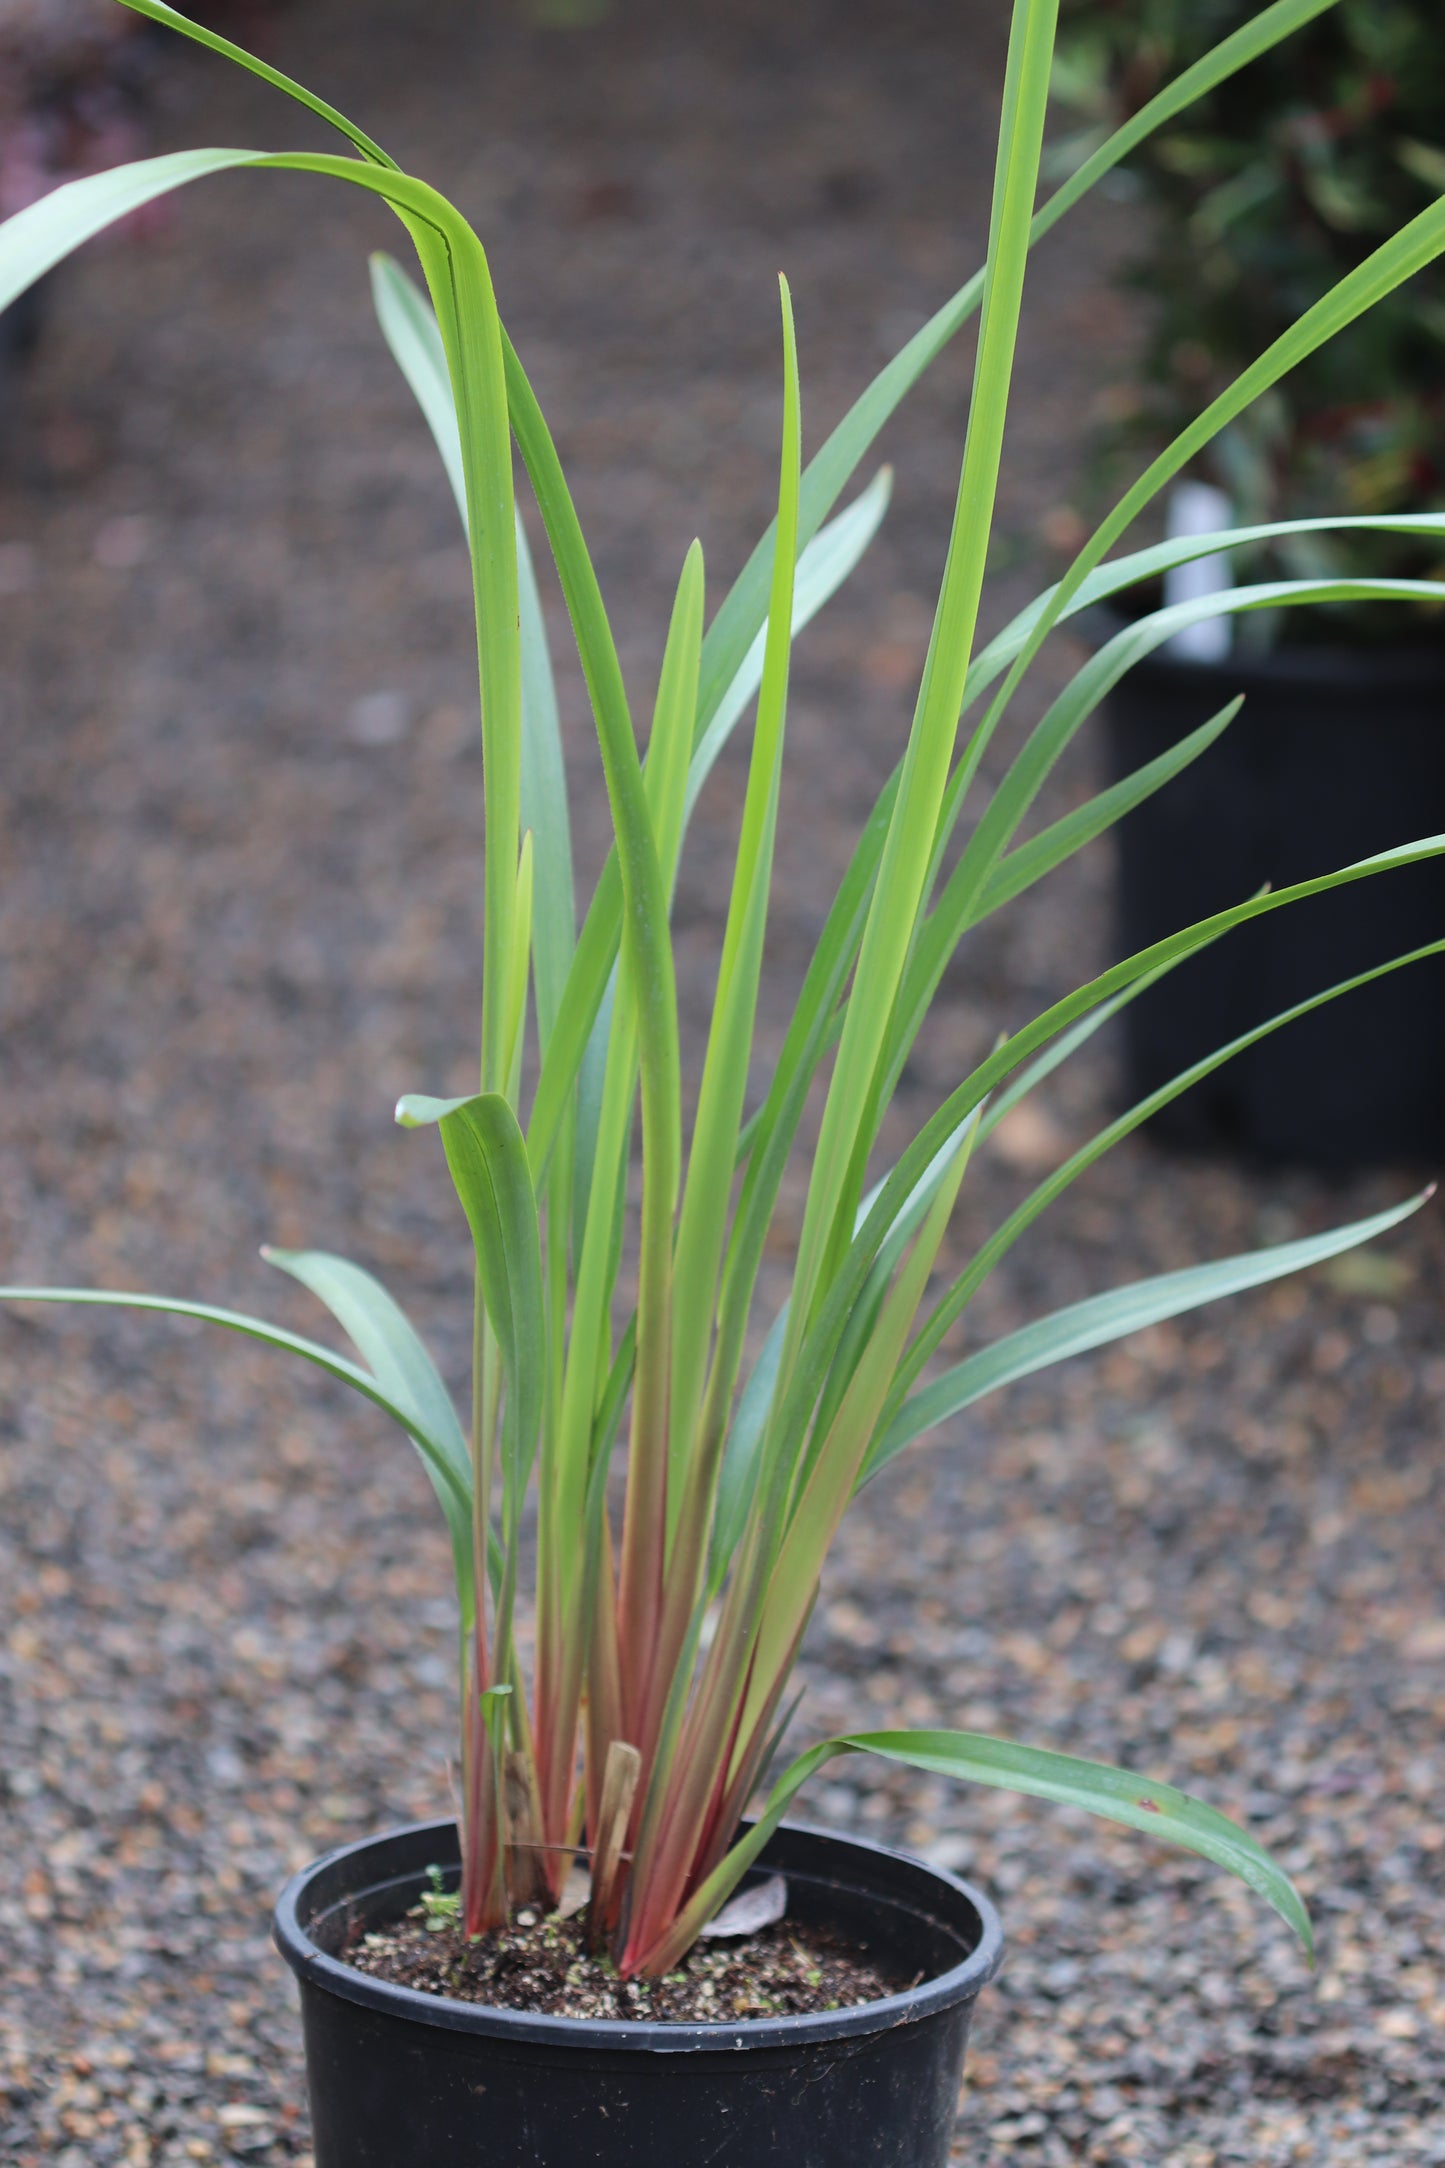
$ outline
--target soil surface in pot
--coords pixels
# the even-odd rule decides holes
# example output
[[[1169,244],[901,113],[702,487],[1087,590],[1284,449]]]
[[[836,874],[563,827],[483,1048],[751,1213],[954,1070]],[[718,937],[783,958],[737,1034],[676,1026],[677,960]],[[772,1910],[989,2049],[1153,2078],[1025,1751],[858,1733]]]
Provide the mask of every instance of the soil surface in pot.
[[[695,2024],[824,2012],[878,2000],[917,1983],[892,1974],[819,1929],[784,1921],[744,1938],[698,1943],[679,1968],[661,1980],[621,1980],[608,1960],[588,1954],[584,1916],[563,1919],[522,1909],[508,1930],[468,1941],[455,1919],[433,1924],[420,1904],[397,1922],[379,1930],[358,1929],[338,1954],[358,1970],[402,1986],[449,1998],[543,2015]]]

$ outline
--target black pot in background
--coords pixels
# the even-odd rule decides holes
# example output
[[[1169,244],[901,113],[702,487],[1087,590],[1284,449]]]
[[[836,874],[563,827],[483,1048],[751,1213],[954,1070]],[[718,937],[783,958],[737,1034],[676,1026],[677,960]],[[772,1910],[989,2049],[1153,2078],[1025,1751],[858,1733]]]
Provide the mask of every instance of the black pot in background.
[[[446,2000],[373,1979],[332,1956],[353,1924],[396,1918],[417,1900],[431,1862],[456,1873],[456,1827],[440,1822],[414,1825],[331,1853],[291,1880],[275,1909],[275,1941],[299,1979],[317,2168],[674,2168],[857,2168],[944,2168],[973,2003],[1001,1962],[1002,1930],[988,1901],[947,1874],[886,1850],[823,1832],[784,1826],[769,1843],[759,1868],[787,1874],[790,1917],[833,1928],[922,1983],[892,1997],[835,2013],[697,2026],[552,2018]]]
[[[1211,749],[1118,825],[1120,938],[1128,954],[1258,890],[1313,877],[1401,843],[1445,832],[1445,645],[1407,650],[1298,647],[1202,664],[1155,651],[1108,696],[1109,765],[1117,778],[1153,758],[1243,692],[1246,705]],[[1445,956],[1416,963],[1295,1022],[1229,1062],[1154,1118],[1150,1131],[1187,1147],[1238,1149],[1261,1159],[1329,1167],[1445,1157]],[[1139,1098],[1221,1044],[1323,987],[1445,935],[1445,860],[1383,874],[1281,910],[1235,931],[1165,976],[1123,1012],[1129,1098]]]

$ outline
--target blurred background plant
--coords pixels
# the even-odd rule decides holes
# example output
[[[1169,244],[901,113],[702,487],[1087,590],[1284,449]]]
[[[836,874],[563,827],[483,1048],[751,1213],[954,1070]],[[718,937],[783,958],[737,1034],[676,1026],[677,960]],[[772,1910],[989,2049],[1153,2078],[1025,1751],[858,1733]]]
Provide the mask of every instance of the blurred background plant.
[[[1136,371],[1097,447],[1103,481],[1171,439],[1203,404],[1386,236],[1418,213],[1445,184],[1445,83],[1437,8],[1420,0],[1339,0],[1339,4],[1197,105],[1180,125],[1148,140],[1130,162],[1129,175],[1150,216],[1142,246],[1123,271],[1129,287],[1147,298],[1149,320]],[[1196,478],[1224,491],[1240,524],[1315,516],[1331,508],[1369,514],[1436,510],[1445,491],[1445,271],[1436,263],[1314,355],[1228,428],[1200,459]],[[1054,78],[1055,103],[1075,125],[1054,147],[1055,169],[1070,171],[1165,82],[1249,18],[1253,0],[1064,0]],[[1435,543],[1346,534],[1294,537],[1261,551],[1247,568],[1305,576],[1362,569],[1432,576],[1440,569]],[[1291,613],[1290,637],[1400,639],[1399,612]]]
[[[66,177],[100,168],[135,152],[138,86],[135,73],[138,44],[134,20],[104,0],[0,0],[0,211],[9,216]]]
[[[62,183],[133,158],[144,148],[153,82],[160,55],[171,50],[153,29],[109,0],[0,0],[0,218],[8,217]],[[44,316],[44,288],[37,288],[0,316],[0,409],[13,404],[15,390],[6,386],[36,345]],[[195,19],[245,35],[264,48],[269,20],[289,0],[197,0],[187,10]],[[165,214],[150,210],[140,221],[155,224]]]

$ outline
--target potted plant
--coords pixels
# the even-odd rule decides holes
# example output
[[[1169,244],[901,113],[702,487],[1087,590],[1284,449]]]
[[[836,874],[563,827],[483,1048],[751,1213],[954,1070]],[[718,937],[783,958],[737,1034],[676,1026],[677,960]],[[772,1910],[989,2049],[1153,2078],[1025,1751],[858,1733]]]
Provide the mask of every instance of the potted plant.
[[[777,518],[707,628],[701,547],[682,566],[643,753],[592,565],[545,422],[499,317],[482,244],[454,208],[329,105],[159,0],[123,2],[245,65],[342,132],[345,153],[180,152],[69,185],[0,228],[0,305],[116,217],[180,184],[242,166],[302,170],[369,190],[395,209],[415,248],[430,298],[390,259],[372,265],[380,324],[425,413],[456,491],[474,578],[486,797],[480,1089],[463,1099],[403,1098],[398,1119],[439,1135],[471,1238],[475,1280],[473,1393],[464,1423],[413,1325],[369,1272],[322,1252],[270,1253],[332,1312],[355,1354],[190,1299],[10,1287],[6,1299],[110,1303],[200,1317],[302,1356],[390,1414],[424,1460],[453,1539],[462,1712],[456,1819],[353,1843],[301,1873],[279,1901],[276,1935],[302,1986],[318,2168],[403,2167],[486,2152],[502,2160],[943,2162],[971,2004],[999,1959],[999,1929],[986,1899],[934,1869],[784,1821],[806,1780],[833,1756],[858,1752],[1073,1804],[1194,1851],[1242,1876],[1309,1942],[1306,1910],[1283,1870],[1225,1815],[1151,1778],[960,1730],[849,1732],[780,1761],[792,1670],[833,1534],[856,1491],[924,1431],[1014,1377],[1345,1250],[1399,1222],[1422,1198],[1325,1234],[1116,1288],[934,1369],[951,1326],[1011,1243],[1101,1154],[1233,1053],[1351,985],[1326,987],[1152,1092],[1047,1176],[955,1275],[936,1271],[970,1157],[1034,1086],[1162,972],[1242,925],[1445,853],[1437,836],[1222,910],[1126,958],[1018,1028],[950,1092],[893,1165],[879,1164],[879,1124],[946,965],[966,933],[1183,770],[1227,729],[1234,706],[1064,818],[1017,840],[1043,778],[1119,674],[1181,624],[1274,600],[1419,599],[1426,582],[1377,576],[1285,582],[1154,613],[1125,629],[1052,703],[979,813],[969,804],[982,756],[1049,633],[1067,617],[1190,559],[1189,541],[1110,558],[1131,524],[1203,443],[1343,325],[1445,248],[1445,202],[1424,212],[1230,385],[1128,491],[1058,584],[977,652],[974,638],[1029,247],[1147,134],[1316,12],[1322,0],[1280,0],[1154,100],[1035,211],[1055,14],[1054,0],[1016,0],[988,263],[888,365],[805,468],[790,296],[782,291],[783,427]],[[883,517],[886,481],[833,508],[908,386],[976,312],[980,343],[954,530],[908,749],[856,844],[765,1090],[748,1102],[794,631],[844,580]],[[710,1028],[686,1149],[668,899],[691,808],[724,742],[756,700],[748,778]],[[577,640],[601,748],[616,842],[578,929],[557,718],[533,570],[514,504],[514,440],[540,511]],[[758,1273],[790,1156],[812,1144],[790,1299],[771,1320],[755,1317]],[[640,1192],[633,1205],[633,1121],[640,1106]]]
[[[1100,445],[1100,466],[1172,440],[1205,400],[1445,184],[1445,102],[1433,15],[1410,0],[1339,0],[1249,71],[1196,103],[1185,125],[1140,146],[1128,169],[1146,215],[1143,240],[1123,275],[1146,300],[1148,333]],[[1405,831],[1445,826],[1445,626],[1437,608],[1326,607],[1212,620],[1155,652],[1110,698],[1108,724],[1114,772],[1124,773],[1243,692],[1248,725],[1119,831],[1119,917],[1131,948],[1261,883],[1296,878],[1376,849]],[[1172,525],[1214,528],[1310,521],[1339,508],[1388,517],[1436,510],[1445,481],[1445,289],[1437,268],[1388,296],[1201,448],[1169,504]],[[1320,1014],[1244,1058],[1169,1109],[1160,1128],[1178,1140],[1327,1165],[1436,1155],[1445,1141],[1445,967],[1430,966],[1420,979],[1377,984],[1347,1011]],[[1313,986],[1321,952],[1354,969],[1427,939],[1445,923],[1445,871],[1429,867],[1383,887],[1359,910],[1325,897],[1192,964],[1132,1007],[1124,1029],[1131,1090],[1145,1091],[1249,1021],[1256,998],[1283,1006]],[[1252,12],[1249,0],[1064,0],[1055,96],[1082,128],[1058,148],[1065,166]],[[1241,545],[1203,570],[1205,580],[1346,576],[1369,570],[1438,578],[1441,559],[1434,531],[1387,537],[1312,527]],[[1409,1036],[1409,1062],[1382,1063],[1376,1050]],[[1173,576],[1183,593],[1200,566]]]

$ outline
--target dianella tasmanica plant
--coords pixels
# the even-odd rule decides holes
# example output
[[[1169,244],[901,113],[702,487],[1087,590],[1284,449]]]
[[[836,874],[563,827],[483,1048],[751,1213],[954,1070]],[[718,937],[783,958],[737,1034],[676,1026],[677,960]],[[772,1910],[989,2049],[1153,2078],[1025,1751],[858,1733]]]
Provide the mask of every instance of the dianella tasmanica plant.
[[[10,1289],[13,1298],[123,1303],[203,1317],[304,1356],[391,1414],[421,1453],[451,1531],[460,1612],[462,1917],[469,1934],[498,1926],[517,1902],[555,1898],[575,1857],[591,1868],[590,1931],[628,1977],[672,1968],[751,1865],[804,1781],[830,1757],[864,1750],[932,1771],[1074,1803],[1200,1853],[1242,1875],[1308,1939],[1305,1908],[1280,1868],[1224,1816],[1160,1782],[1053,1753],[956,1730],[859,1732],[814,1745],[763,1788],[789,1715],[789,1683],[831,1541],[856,1492],[922,1433],[1003,1383],[1160,1319],[1324,1258],[1395,1224],[1421,1199],[1326,1235],[1120,1287],[939,1365],[944,1339],[1011,1244],[1078,1175],[1176,1093],[1288,1017],[1274,1016],[1114,1120],[1041,1182],[941,1290],[933,1272],[971,1158],[1004,1115],[1156,975],[1253,916],[1445,850],[1439,837],[1237,905],[1117,963],[1036,1017],[1000,1017],[1009,1035],[948,1093],[893,1165],[879,1164],[879,1127],[945,967],[971,931],[1210,748],[1234,707],[1125,780],[1020,840],[1041,783],[1106,691],[1135,660],[1202,615],[1346,600],[1437,601],[1427,582],[1365,579],[1273,582],[1141,615],[1081,667],[986,794],[980,764],[1046,639],[1081,608],[1242,539],[1219,534],[1111,555],[1171,478],[1288,371],[1445,248],[1445,202],[1421,211],[1242,372],[1140,477],[1057,583],[982,649],[975,638],[1030,249],[1132,148],[1333,1],[1279,0],[1154,97],[1040,208],[1036,201],[1057,0],[1014,0],[987,263],[885,367],[806,466],[791,304],[782,287],[782,441],[777,517],[709,624],[701,547],[684,560],[645,728],[621,674],[603,599],[550,434],[498,312],[483,245],[454,207],[332,108],[159,0],[119,1],[235,60],[334,125],[347,142],[338,155],[210,150],[164,156],[65,187],[0,229],[0,306],[107,223],[173,187],[237,166],[301,169],[381,196],[406,228],[428,295],[389,259],[372,265],[380,324],[436,438],[462,512],[474,583],[486,795],[479,1089],[465,1099],[403,1098],[398,1120],[439,1132],[475,1253],[474,1373],[465,1422],[403,1311],[360,1266],[317,1252],[271,1254],[331,1310],[355,1356],[225,1310],[149,1296]],[[887,476],[833,510],[885,422],[920,374],[976,314],[979,340],[954,523],[907,747],[856,842],[761,1099],[748,1103],[752,1046],[777,826],[792,637],[856,564],[885,511]],[[706,1050],[686,1136],[669,906],[692,807],[725,740],[750,715],[752,749]],[[586,678],[615,830],[612,851],[578,926],[558,723],[534,577],[513,500],[516,452],[545,527]],[[771,1319],[755,1315],[759,1270],[788,1164],[811,1098],[822,1104],[788,1301]],[[1445,515],[1314,524],[1445,533]],[[535,1585],[522,1591],[524,1502],[536,1499]],[[535,1622],[535,1655],[524,1668],[516,1623],[522,1603]],[[641,1201],[633,1213],[629,1175],[640,1112]]]

